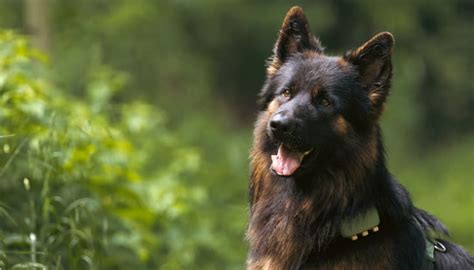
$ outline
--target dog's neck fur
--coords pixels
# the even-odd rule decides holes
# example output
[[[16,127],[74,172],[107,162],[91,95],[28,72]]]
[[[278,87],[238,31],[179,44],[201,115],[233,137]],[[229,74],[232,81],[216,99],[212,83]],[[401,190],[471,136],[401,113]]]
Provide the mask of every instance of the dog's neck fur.
[[[383,147],[380,141],[379,127],[373,129],[370,141],[364,142],[357,141],[346,143],[350,147],[334,152],[331,160],[322,161],[317,171],[306,174],[297,179],[277,177],[269,172],[269,157],[260,156],[266,146],[256,142],[252,157],[251,202],[251,215],[248,234],[253,252],[261,256],[271,257],[273,261],[283,258],[285,259],[272,264],[272,269],[298,269],[309,254],[324,251],[339,234],[341,223],[344,219],[354,217],[378,203],[370,200],[375,192],[383,192],[384,187],[391,181],[384,163],[383,152]],[[337,164],[338,155],[344,155],[344,160],[351,160],[343,164]]]

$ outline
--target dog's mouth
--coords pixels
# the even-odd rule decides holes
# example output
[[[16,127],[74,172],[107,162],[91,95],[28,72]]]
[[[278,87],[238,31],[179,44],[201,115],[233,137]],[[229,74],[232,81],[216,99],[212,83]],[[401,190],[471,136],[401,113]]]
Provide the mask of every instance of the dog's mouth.
[[[280,144],[278,151],[276,155],[271,155],[272,164],[271,165],[271,169],[277,174],[281,176],[285,176],[287,177],[293,175],[298,169],[303,161],[303,159],[311,153],[314,150],[312,149],[305,151],[300,151],[292,149],[284,144]]]

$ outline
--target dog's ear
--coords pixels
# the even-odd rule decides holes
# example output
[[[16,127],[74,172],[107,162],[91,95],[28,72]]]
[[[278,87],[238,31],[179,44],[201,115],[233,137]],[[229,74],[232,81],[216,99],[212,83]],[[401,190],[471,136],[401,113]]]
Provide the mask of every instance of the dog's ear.
[[[267,75],[270,76],[274,74],[288,58],[290,56],[298,52],[302,52],[306,50],[312,50],[320,54],[323,50],[318,39],[316,39],[310,30],[308,22],[301,8],[297,6],[290,8],[287,14],[280,29],[278,38],[274,46],[273,53],[267,69]]]
[[[344,57],[345,60],[356,66],[359,74],[359,79],[362,86],[368,93],[368,96],[372,104],[373,110],[377,116],[381,113],[384,101],[385,101],[388,95],[390,87],[392,72],[391,56],[394,43],[394,38],[392,34],[388,32],[383,32],[376,35],[364,44],[355,50],[347,52]]]

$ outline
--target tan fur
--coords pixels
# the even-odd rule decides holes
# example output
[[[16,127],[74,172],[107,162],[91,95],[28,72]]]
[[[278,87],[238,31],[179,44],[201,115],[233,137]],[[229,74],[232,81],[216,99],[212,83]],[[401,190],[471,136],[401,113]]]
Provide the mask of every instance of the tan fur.
[[[306,56],[304,57],[312,58],[317,57],[321,55],[321,53],[316,51],[305,51],[303,54]]]
[[[248,262],[247,270],[272,270],[272,262],[271,258],[267,257],[254,261],[252,261]]]
[[[278,108],[279,108],[281,104],[275,99],[274,100],[270,102],[267,108],[267,112],[269,115],[269,116],[276,112]]]
[[[335,126],[335,130],[339,133],[339,135],[343,136],[347,134],[348,130],[348,124],[344,117],[340,115],[336,118],[334,126]]]
[[[274,100],[268,104],[267,111],[263,112],[257,121],[254,137],[255,139],[254,145],[251,152],[251,171],[252,179],[255,179],[256,181],[251,183],[255,189],[255,193],[256,195],[254,199],[256,201],[260,193],[260,188],[263,184],[264,179],[267,179],[269,175],[270,162],[269,157],[263,155],[261,151],[259,150],[263,143],[263,134],[265,133],[266,125],[269,119],[274,112],[279,108],[280,104],[277,100]]]
[[[375,166],[375,162],[378,158],[377,149],[378,146],[377,143],[375,131],[374,131],[369,138],[369,139],[368,143],[366,148],[365,146],[365,151],[362,152],[361,158],[363,162],[369,168],[373,168],[371,167]]]
[[[356,50],[354,53],[356,55],[360,54],[363,51],[373,44],[377,42],[382,39],[389,39],[393,42],[394,38],[392,34],[387,32],[381,32],[383,33],[379,33],[373,37],[368,41],[358,48]],[[393,48],[393,44],[391,45]]]
[[[345,59],[341,57],[341,58],[338,59],[337,62],[341,67],[348,67],[349,65],[349,64]]]
[[[273,60],[269,66],[267,68],[267,74],[268,76],[272,76],[280,69],[281,65],[278,60]]]

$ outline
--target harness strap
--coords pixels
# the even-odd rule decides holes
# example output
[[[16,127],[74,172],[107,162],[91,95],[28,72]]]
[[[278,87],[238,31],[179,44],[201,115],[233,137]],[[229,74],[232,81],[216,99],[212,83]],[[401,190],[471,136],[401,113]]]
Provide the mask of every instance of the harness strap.
[[[355,241],[361,236],[363,237],[367,236],[370,232],[374,233],[379,231],[379,226],[380,220],[378,212],[375,207],[370,207],[366,212],[359,215],[351,219],[346,219],[341,225],[340,232],[343,237],[351,239]]]
[[[445,253],[447,250],[445,246],[439,241],[426,238],[425,243],[426,241],[426,249],[425,253],[427,261],[424,266],[422,270],[435,270],[436,266],[435,251],[442,252],[440,253]]]
[[[370,207],[367,211],[353,218],[344,220],[341,225],[340,232],[343,237],[348,238],[354,241],[359,239],[361,236],[364,237],[369,235],[369,232],[374,233],[379,231],[380,218],[377,209],[374,207]],[[426,248],[425,253],[426,260],[423,266],[422,270],[435,270],[436,266],[435,251],[441,252],[443,253],[447,251],[446,247],[439,241],[435,239],[431,239],[425,235]]]
[[[435,250],[434,245],[427,237],[426,240],[426,253],[425,251],[426,257],[427,259],[433,262],[435,262],[434,253]]]

